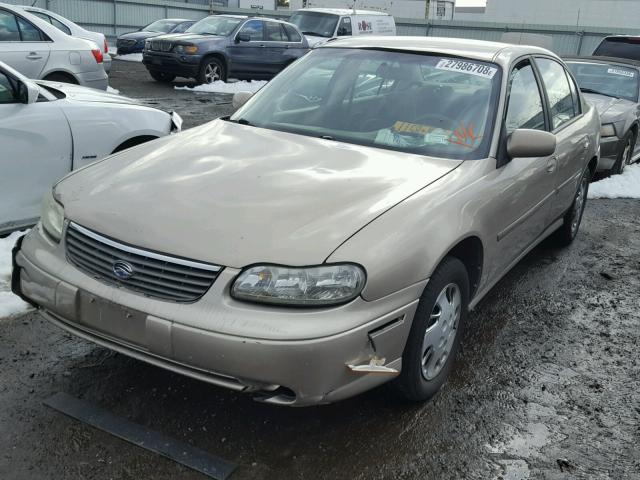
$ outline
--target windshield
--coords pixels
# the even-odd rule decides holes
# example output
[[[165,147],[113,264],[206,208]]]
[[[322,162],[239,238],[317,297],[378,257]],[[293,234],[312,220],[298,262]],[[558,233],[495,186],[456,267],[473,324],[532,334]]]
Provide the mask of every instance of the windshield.
[[[488,154],[500,85],[501,70],[497,65],[458,58],[364,49],[320,48],[303,57],[265,86],[255,98],[233,116],[230,120],[258,127],[380,148],[446,158],[463,159],[485,158]]]
[[[296,12],[290,17],[289,22],[297,26],[303,34],[328,38],[333,37],[339,17],[337,15],[318,12],[310,12]]]
[[[199,21],[186,30],[187,33],[222,36],[227,36],[231,34],[236,27],[243,19],[220,16],[211,16]]]
[[[638,80],[638,71],[634,68],[611,64],[577,62],[566,62],[569,68],[575,77],[581,89],[588,92],[601,94],[613,97],[626,99],[634,102],[638,101],[638,95],[640,87]]]
[[[603,56],[623,58],[636,60],[640,60],[640,38],[636,37],[613,37],[609,38],[605,38],[602,42],[596,49],[593,54],[595,56]]]
[[[169,33],[178,23],[174,21],[164,20],[159,20],[147,26],[142,29],[144,31],[163,33]]]

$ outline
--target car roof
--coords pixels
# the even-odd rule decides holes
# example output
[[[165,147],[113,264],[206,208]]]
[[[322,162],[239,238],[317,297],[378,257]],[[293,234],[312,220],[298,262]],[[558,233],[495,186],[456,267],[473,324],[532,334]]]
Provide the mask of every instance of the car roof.
[[[344,15],[346,16],[354,14],[354,9],[326,8],[305,8],[295,11],[298,12],[302,12],[306,11],[324,13],[328,13],[338,15]],[[355,15],[369,15],[390,16],[389,13],[373,10],[355,10]]]
[[[617,57],[603,56],[567,56],[562,58],[567,62],[571,62],[573,61],[578,62],[605,63],[609,64],[613,63],[632,66],[640,69],[640,61],[631,59]]]
[[[425,52],[464,57],[489,62],[496,61],[499,54],[502,63],[508,64],[511,60],[524,55],[541,54],[560,58],[550,51],[540,47],[465,39],[437,37],[407,37],[377,36],[367,37],[355,36],[342,38],[324,44],[317,48],[373,48],[386,49],[410,52]]]
[[[215,14],[205,18],[216,17],[226,17],[239,19],[243,19],[250,18],[246,15],[225,14]]]

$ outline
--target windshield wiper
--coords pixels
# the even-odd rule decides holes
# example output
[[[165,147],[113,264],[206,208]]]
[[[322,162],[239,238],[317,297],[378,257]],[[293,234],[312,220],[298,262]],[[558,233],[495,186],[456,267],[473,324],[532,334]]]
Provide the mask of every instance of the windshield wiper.
[[[607,96],[614,98],[620,98],[615,95],[602,92],[593,89],[587,88],[580,88],[580,89],[583,93],[587,93],[596,94]]]
[[[243,118],[237,119],[232,119],[229,117],[222,117],[222,119],[230,122],[240,124],[242,125],[253,126],[251,122]]]

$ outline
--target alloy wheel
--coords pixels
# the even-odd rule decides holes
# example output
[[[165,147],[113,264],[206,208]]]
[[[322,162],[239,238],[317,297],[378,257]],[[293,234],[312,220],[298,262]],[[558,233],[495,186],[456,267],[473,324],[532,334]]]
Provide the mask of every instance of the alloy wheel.
[[[216,64],[211,63],[206,65],[205,70],[205,79],[207,84],[213,83],[213,82],[221,79],[221,74],[220,67]]]
[[[442,371],[451,353],[455,340],[462,309],[462,297],[460,289],[456,284],[450,283],[439,294],[430,315],[430,323],[425,332],[422,349],[421,366],[422,375],[426,381],[433,380]]]

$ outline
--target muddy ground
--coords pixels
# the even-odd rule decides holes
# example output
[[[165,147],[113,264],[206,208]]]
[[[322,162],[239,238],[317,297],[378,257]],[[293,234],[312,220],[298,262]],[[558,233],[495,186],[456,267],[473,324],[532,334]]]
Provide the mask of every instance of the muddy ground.
[[[233,479],[599,479],[640,479],[640,202],[636,200],[597,200],[588,204],[581,233],[572,247],[560,251],[547,244],[536,249],[505,277],[472,314],[454,375],[433,401],[422,406],[400,402],[386,386],[337,405],[300,409],[291,409],[255,403],[248,397],[163,371],[67,335],[33,313],[0,322],[0,479],[205,479],[202,475],[80,423],[42,405],[42,401],[58,391],[66,392],[239,464]],[[189,126],[228,112],[230,97],[176,93],[147,79],[139,65],[115,63],[111,85],[124,93],[178,109]]]

